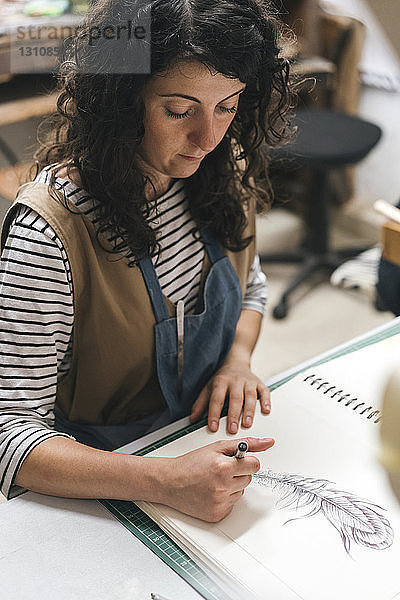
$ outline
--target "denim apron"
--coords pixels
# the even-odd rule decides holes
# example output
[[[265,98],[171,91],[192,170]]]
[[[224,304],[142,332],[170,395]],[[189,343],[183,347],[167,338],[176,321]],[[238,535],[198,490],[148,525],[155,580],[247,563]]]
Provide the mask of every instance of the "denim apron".
[[[203,388],[223,363],[232,345],[242,305],[242,297],[239,279],[228,257],[224,255],[214,237],[209,229],[201,229],[200,234],[206,248],[211,264],[203,292],[199,297],[194,314],[184,315],[183,302],[178,303],[176,317],[170,317],[166,302],[151,257],[147,256],[141,258],[139,264],[152,306],[156,322],[154,327],[155,343],[155,358],[159,383],[168,408],[164,412],[122,425],[105,426],[86,425],[70,422],[56,410],[56,429],[74,436],[79,441],[95,447],[109,450],[114,449],[184,416],[190,414],[192,406]]]

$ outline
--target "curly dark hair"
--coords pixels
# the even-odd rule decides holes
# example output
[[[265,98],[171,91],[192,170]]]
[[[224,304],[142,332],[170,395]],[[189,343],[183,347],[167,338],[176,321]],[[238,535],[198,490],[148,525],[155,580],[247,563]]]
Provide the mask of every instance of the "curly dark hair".
[[[229,78],[237,78],[247,86],[241,95],[236,115],[222,140],[215,149],[204,158],[196,172],[184,181],[192,215],[199,226],[212,224],[218,241],[229,250],[238,251],[249,245],[251,238],[243,237],[246,224],[245,208],[250,198],[255,199],[258,213],[268,208],[271,197],[266,157],[261,145],[277,145],[288,133],[287,112],[294,97],[288,81],[289,69],[288,62],[280,56],[279,39],[283,28],[275,16],[276,11],[264,0],[100,0],[91,9],[82,28],[66,47],[65,58],[59,73],[59,95],[56,113],[47,120],[39,136],[45,133],[36,156],[38,168],[57,163],[52,175],[53,183],[59,169],[75,167],[79,173],[83,188],[100,203],[99,233],[110,229],[124,240],[115,250],[122,251],[129,247],[136,256],[146,253],[155,254],[158,250],[155,234],[148,220],[153,203],[146,200],[145,187],[154,183],[140,171],[135,155],[145,133],[144,124],[145,107],[142,98],[143,87],[152,75],[166,73],[171,66],[182,60],[197,61]],[[124,20],[151,14],[151,73],[118,72],[110,67],[117,58],[109,54],[116,45],[98,42],[94,44],[89,32],[114,29]],[[137,59],[134,43],[126,43],[118,58],[125,66]]]

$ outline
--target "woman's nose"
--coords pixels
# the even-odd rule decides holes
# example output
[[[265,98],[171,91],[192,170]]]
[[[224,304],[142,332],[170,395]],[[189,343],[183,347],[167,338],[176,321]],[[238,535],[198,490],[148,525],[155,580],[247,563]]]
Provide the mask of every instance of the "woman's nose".
[[[202,150],[204,152],[210,152],[214,149],[217,144],[217,134],[215,130],[215,125],[212,120],[207,120],[200,123],[190,132],[189,136],[189,140]]]

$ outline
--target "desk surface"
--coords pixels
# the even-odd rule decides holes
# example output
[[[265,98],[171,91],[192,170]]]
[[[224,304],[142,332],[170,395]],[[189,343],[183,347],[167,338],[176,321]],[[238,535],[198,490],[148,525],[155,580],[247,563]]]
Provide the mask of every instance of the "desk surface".
[[[82,600],[150,600],[150,592],[162,593],[173,600],[198,600],[202,597],[161,561],[143,544],[117,521],[96,500],[74,500],[50,497],[29,492],[0,506],[0,596],[9,600]]]
[[[29,492],[15,499],[0,505],[0,585],[1,597],[14,600],[79,600],[83,597],[87,600],[150,600],[150,592],[157,592],[173,600],[198,600],[202,597],[161,561],[144,545],[117,521],[96,500],[78,500],[49,497]],[[293,374],[318,359],[326,358],[348,345],[390,328],[396,323],[400,324],[400,317],[387,324],[331,351],[304,363],[266,383],[272,384],[276,380]],[[144,439],[145,443],[137,441],[120,450],[131,453],[149,441]]]

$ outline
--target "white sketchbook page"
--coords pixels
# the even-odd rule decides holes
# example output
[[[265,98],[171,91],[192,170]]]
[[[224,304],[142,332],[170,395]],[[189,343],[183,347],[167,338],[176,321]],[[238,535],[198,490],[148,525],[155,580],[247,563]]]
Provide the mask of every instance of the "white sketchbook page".
[[[350,557],[346,554],[339,534],[321,514],[283,524],[298,513],[291,509],[278,509],[275,505],[277,495],[268,488],[251,486],[229,516],[218,524],[205,524],[161,505],[154,505],[169,525],[179,531],[178,537],[188,539],[193,548],[213,560],[260,599],[269,594],[275,599],[297,597],[307,600],[347,600],[358,598],[365,600],[391,600],[400,590],[398,570],[400,562],[400,513],[398,505],[377,459],[379,426],[323,394],[305,382],[303,373],[272,393],[272,415],[264,416],[258,412],[250,435],[275,437],[276,445],[268,451],[258,455],[265,469],[333,481],[338,489],[354,493],[383,507],[395,533],[393,546],[385,550],[371,550],[352,543]],[[379,405],[388,369],[387,364],[399,356],[399,335],[311,370],[342,386],[366,402]],[[153,452],[160,456],[175,456],[220,438],[245,436],[249,430],[242,430],[237,436],[226,436],[223,422],[218,434],[211,434],[205,427]],[[272,587],[283,581],[295,594],[279,592],[274,595]]]

